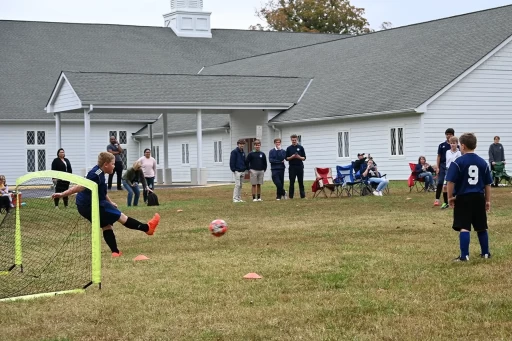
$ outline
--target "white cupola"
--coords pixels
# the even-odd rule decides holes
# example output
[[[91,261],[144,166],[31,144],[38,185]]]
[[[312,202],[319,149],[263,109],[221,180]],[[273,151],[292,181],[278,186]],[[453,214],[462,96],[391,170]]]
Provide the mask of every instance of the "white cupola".
[[[164,19],[164,26],[169,27],[174,31],[177,36],[182,37],[212,38],[210,23],[210,18],[211,12],[203,12],[203,0],[170,0],[171,8],[171,12],[167,14],[163,15]]]

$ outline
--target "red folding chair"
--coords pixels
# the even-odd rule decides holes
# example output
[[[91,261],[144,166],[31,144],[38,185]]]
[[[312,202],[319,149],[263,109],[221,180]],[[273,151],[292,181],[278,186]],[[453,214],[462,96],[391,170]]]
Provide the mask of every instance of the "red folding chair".
[[[336,189],[336,185],[333,178],[331,168],[321,168],[315,167],[315,174],[316,178],[312,186],[313,198],[318,197],[321,193],[326,197],[328,197],[326,190],[330,190],[330,196],[332,196]]]

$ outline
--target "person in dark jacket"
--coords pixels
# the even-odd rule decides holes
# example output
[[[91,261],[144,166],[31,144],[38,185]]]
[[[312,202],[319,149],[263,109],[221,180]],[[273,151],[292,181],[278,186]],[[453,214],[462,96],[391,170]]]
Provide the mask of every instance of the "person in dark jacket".
[[[286,151],[281,149],[281,139],[277,137],[274,141],[275,147],[269,151],[269,161],[271,165],[272,180],[276,187],[277,191],[276,196],[276,200],[286,199],[286,193],[284,189],[284,177],[286,166],[285,168]]]
[[[261,186],[264,180],[264,173],[267,168],[267,161],[266,156],[261,150],[261,141],[257,139],[253,141],[254,143],[255,150],[249,153],[247,157],[246,164],[246,168],[249,169],[250,174],[250,178],[252,189],[253,202],[258,201],[262,201],[261,196]]]
[[[69,160],[65,157],[65,153],[64,149],[60,148],[57,153],[57,158],[54,159],[51,166],[51,170],[56,171],[66,172],[72,174],[72,168]],[[53,179],[55,187],[55,193],[61,193],[65,191],[69,188],[70,182],[58,179]],[[64,208],[68,208],[68,197],[63,197]],[[58,197],[54,199],[55,208],[59,208],[59,199]]]
[[[304,148],[298,144],[298,136],[294,134],[290,136],[292,144],[286,149],[286,160],[289,161],[289,177],[290,181],[289,190],[289,197],[291,200],[294,196],[294,185],[296,178],[299,185],[300,196],[303,200],[305,197],[305,192],[303,183],[304,171],[304,166],[303,161],[307,160]]]
[[[245,144],[245,140],[239,139],[237,142],[237,147],[231,152],[230,159],[230,168],[234,175],[235,181],[235,187],[233,193],[233,202],[236,203],[240,202],[244,202],[241,198],[241,193],[243,181],[243,178],[245,174],[246,166],[245,154],[244,150]]]
[[[426,160],[425,156],[420,156],[418,160],[418,164],[416,165],[415,170],[416,174],[418,174],[418,178],[424,178],[425,186],[425,191],[435,190],[433,184],[434,186],[434,181],[433,174],[435,171],[433,167],[429,164],[426,161]]]
[[[147,185],[142,168],[142,161],[136,161],[131,168],[128,169],[122,177],[122,181],[123,185],[128,192],[127,199],[127,206],[131,206],[133,196],[133,206],[138,206],[138,201],[140,196],[139,183],[140,181],[143,186],[143,191],[153,192]]]
[[[501,162],[506,165],[505,155],[503,146],[500,142],[500,137],[495,135],[494,139],[494,143],[490,145],[489,150],[489,163],[491,166],[491,170],[494,171],[494,166],[495,166],[497,162]],[[497,187],[499,178],[495,178],[494,182],[493,187]]]

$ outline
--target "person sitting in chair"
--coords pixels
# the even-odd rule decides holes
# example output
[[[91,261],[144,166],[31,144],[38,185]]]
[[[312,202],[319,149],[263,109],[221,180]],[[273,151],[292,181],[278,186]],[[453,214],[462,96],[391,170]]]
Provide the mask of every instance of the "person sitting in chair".
[[[4,175],[0,175],[0,197],[4,197],[6,199],[2,199],[2,205],[4,202],[8,203],[8,207],[5,208],[13,208],[14,206],[12,202],[12,198],[7,185],[5,176]]]
[[[367,163],[362,165],[361,172],[362,179],[369,182],[371,184],[377,184],[377,188],[373,191],[373,195],[378,196],[383,196],[382,191],[384,189],[388,186],[389,180],[380,177],[380,173],[379,173],[377,168],[373,161],[373,159],[369,159]]]
[[[418,160],[418,164],[416,165],[415,172],[418,174],[418,178],[424,178],[425,184],[425,191],[435,191],[434,184],[434,178],[433,173],[435,173],[435,169],[429,164],[426,161],[426,160],[425,156],[420,156]]]

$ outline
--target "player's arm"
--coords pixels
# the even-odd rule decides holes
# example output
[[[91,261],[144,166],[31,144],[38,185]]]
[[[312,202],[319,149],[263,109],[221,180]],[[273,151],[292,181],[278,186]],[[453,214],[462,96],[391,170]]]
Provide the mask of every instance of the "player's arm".
[[[77,186],[72,187],[65,191],[61,193],[54,193],[52,196],[53,199],[58,198],[67,197],[73,194],[83,191],[85,188],[85,187],[77,185]]]
[[[454,183],[450,181],[447,181],[447,187],[448,201],[451,208],[452,208],[455,206],[455,202],[456,198],[457,197],[453,196],[454,190]]]
[[[301,154],[303,154],[303,156],[300,156],[300,158],[303,162],[304,161],[306,160],[306,156],[304,148],[302,148]]]
[[[490,205],[491,199],[491,187],[490,185],[486,185],[485,188],[485,203],[486,211],[489,212],[491,204]]]

